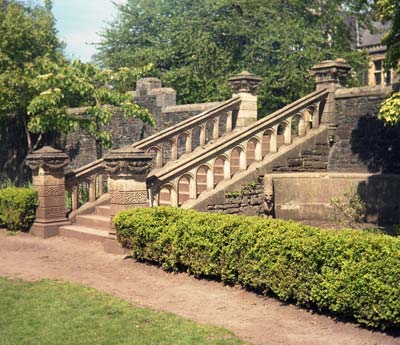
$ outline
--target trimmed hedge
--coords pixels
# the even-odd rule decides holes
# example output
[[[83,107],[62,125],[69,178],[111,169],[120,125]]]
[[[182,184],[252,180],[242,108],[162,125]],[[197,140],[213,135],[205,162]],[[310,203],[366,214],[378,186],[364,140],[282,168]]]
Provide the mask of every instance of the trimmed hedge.
[[[155,208],[136,209],[118,214],[114,219],[117,230],[118,239],[124,247],[131,249],[134,258],[160,263],[164,269],[176,271],[184,269],[197,276],[205,276],[216,277],[227,283],[238,284],[262,293],[271,292],[284,301],[291,301],[303,306],[314,307],[337,316],[349,317],[365,325],[383,329],[400,327],[400,238],[354,230],[343,230],[338,232],[311,227],[289,221],[251,217],[204,213],[176,208],[161,207]]]
[[[14,231],[23,230],[29,230],[32,224],[35,219],[36,209],[38,205],[38,199],[37,192],[31,188],[27,188],[7,187],[9,188],[0,189],[0,226],[4,226],[9,230]]]

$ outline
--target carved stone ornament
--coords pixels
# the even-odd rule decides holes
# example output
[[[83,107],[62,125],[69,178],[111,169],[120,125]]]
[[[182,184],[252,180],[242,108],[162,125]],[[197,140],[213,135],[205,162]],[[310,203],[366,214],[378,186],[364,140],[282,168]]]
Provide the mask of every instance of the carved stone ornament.
[[[344,86],[347,77],[352,67],[343,59],[337,59],[335,60],[327,60],[313,66],[310,72],[311,76],[314,76],[317,84],[330,83],[335,83]]]
[[[264,180],[264,199],[262,205],[262,210],[263,216],[269,218],[273,218],[274,214],[274,196],[273,179],[269,177],[265,177]]]
[[[64,168],[68,164],[69,160],[68,156],[60,150],[55,149],[49,146],[44,147],[35,151],[27,156],[26,162],[27,166],[31,168],[34,171],[40,168],[50,171],[60,170]]]
[[[262,80],[262,78],[254,74],[252,74],[246,71],[244,71],[238,75],[232,77],[228,79],[228,84],[235,94],[243,92],[250,93],[255,95],[259,86],[259,85]]]
[[[104,156],[104,164],[106,172],[113,175],[119,174],[136,175],[147,175],[150,170],[151,164],[150,164],[153,158],[150,154],[145,154],[145,152],[141,150],[127,146],[117,150],[113,150]]]

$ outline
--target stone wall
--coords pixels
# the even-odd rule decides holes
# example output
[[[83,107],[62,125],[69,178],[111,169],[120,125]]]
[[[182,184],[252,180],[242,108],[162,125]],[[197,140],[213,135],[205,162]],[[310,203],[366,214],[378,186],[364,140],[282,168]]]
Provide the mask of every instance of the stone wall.
[[[212,204],[207,207],[207,212],[230,214],[239,214],[253,216],[261,216],[265,214],[264,199],[265,201],[264,182],[263,176],[256,179],[258,180],[242,186],[239,190],[230,192],[225,194],[223,203],[216,204]]]
[[[273,178],[275,214],[277,218],[300,220],[332,220],[332,215],[331,199],[335,197],[342,197],[345,192],[350,190],[351,188],[360,195],[362,201],[366,203],[367,209],[367,221],[380,224],[391,223],[400,223],[400,175],[356,173],[287,173],[285,174],[275,174],[269,177]]]
[[[176,124],[190,117],[198,114],[220,104],[220,102],[183,105],[176,105],[176,92],[174,89],[161,87],[161,81],[156,78],[145,78],[138,81],[137,88],[132,94],[133,99],[139,104],[147,108],[153,115],[156,123],[154,127],[148,125],[144,125],[140,120],[125,118],[121,112],[115,109],[113,119],[107,130],[111,131],[114,148],[118,148],[125,145],[129,145],[144,138]],[[70,165],[72,169],[88,164],[96,160],[96,149],[95,140],[81,131],[67,135],[63,140],[63,144],[71,160]],[[82,113],[82,109],[75,109],[76,114]]]
[[[272,168],[272,172],[291,172],[314,171],[325,171],[327,170],[330,147],[328,141],[328,132],[325,131],[311,140],[308,140],[293,150],[282,156],[282,158],[275,162]]]
[[[336,91],[335,98],[335,110],[336,126],[335,143],[332,148],[329,156],[328,171],[374,172],[395,173],[400,173],[400,128],[385,127],[382,121],[378,120],[377,115],[381,103],[392,89],[377,87],[373,88],[365,87],[360,88],[340,89]]]

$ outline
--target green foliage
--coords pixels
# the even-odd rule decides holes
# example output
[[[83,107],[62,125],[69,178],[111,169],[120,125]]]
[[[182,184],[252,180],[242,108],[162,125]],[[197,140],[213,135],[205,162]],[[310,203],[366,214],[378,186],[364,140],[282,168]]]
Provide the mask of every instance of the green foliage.
[[[174,271],[184,269],[199,277],[203,275],[221,278],[224,282],[241,285],[263,293],[271,292],[284,301],[295,301],[298,305],[315,307],[322,311],[355,319],[362,324],[383,329],[400,327],[400,239],[356,230],[331,231],[318,229],[289,221],[251,217],[204,213],[181,209],[160,207],[156,208],[136,209],[118,214],[114,219],[117,230],[117,237],[124,247],[131,249],[135,258],[159,263],[165,269]]]
[[[24,188],[8,187],[0,190],[0,226],[4,226],[9,230],[13,231],[28,230],[35,219],[36,209],[38,206],[38,199],[37,192],[31,188]]]
[[[49,133],[58,134],[62,132],[67,133],[81,129],[94,138],[98,146],[98,156],[101,156],[101,147],[111,148],[111,134],[104,128],[112,121],[113,112],[111,106],[119,106],[126,117],[136,117],[152,125],[153,121],[148,111],[133,102],[133,97],[126,92],[134,86],[138,78],[152,69],[152,65],[144,65],[140,68],[120,68],[116,71],[104,70],[95,65],[78,61],[69,62],[62,56],[62,43],[58,40],[51,10],[51,0],[46,1],[45,7],[27,5],[15,0],[0,0],[0,120],[5,117],[13,118],[25,132],[29,153],[41,145]],[[78,115],[67,112],[69,107],[84,107],[83,114]]]
[[[33,98],[28,107],[29,120],[28,127],[32,133],[44,133],[55,130],[60,132],[67,133],[78,129],[82,129],[96,140],[100,145],[110,149],[112,145],[111,134],[105,127],[111,122],[113,115],[112,106],[120,107],[125,117],[136,117],[147,123],[154,124],[154,120],[148,110],[141,107],[133,101],[132,95],[127,92],[129,81],[132,85],[142,74],[152,69],[151,65],[138,69],[121,68],[116,72],[101,69],[97,66],[89,63],[83,63],[77,60],[69,64],[61,65],[49,62],[44,69],[48,73],[40,75],[33,81],[32,85],[37,92],[37,96]],[[83,114],[75,114],[68,110],[69,107],[79,107],[84,107]]]
[[[376,0],[374,5],[376,13],[380,21],[384,23],[389,21],[391,24],[390,30],[386,34],[381,42],[387,46],[386,59],[387,67],[397,68],[400,57],[400,3],[396,0]]]
[[[386,57],[385,62],[386,68],[398,68],[398,72],[400,73],[400,67],[399,63],[400,57],[400,2],[396,0],[375,0],[375,9],[381,22],[391,22],[391,28],[385,35],[382,41],[387,47]],[[379,114],[379,118],[384,121],[388,125],[398,125],[400,122],[400,92],[396,92],[389,98],[382,103]]]
[[[43,66],[49,61],[58,63],[63,61],[62,52],[62,44],[57,37],[53,17],[49,6],[45,8],[37,6],[26,5],[19,1],[13,0],[0,0],[0,117],[10,117],[27,129],[27,108],[36,92],[32,84],[35,77],[43,72]],[[35,137],[28,135],[27,140],[29,149],[33,149]]]
[[[17,281],[0,278],[0,337],[2,345],[22,345],[26,344],[55,345],[138,345],[238,345],[243,343],[230,332],[224,329],[209,325],[200,325],[170,313],[154,311],[147,308],[139,308],[127,302],[109,295],[81,285],[43,280],[34,282]]]
[[[334,220],[341,225],[348,227],[354,228],[364,221],[366,216],[366,204],[362,200],[360,196],[356,190],[353,187],[344,192],[343,197],[335,197],[331,199],[331,205],[333,209],[334,215]]]
[[[182,103],[200,102],[226,99],[231,96],[231,91],[227,87],[226,82],[228,77],[245,70],[261,75],[264,79],[260,88],[260,107],[264,113],[277,109],[293,101],[313,89],[313,79],[309,77],[308,71],[312,65],[323,60],[341,57],[346,58],[356,71],[364,68],[367,62],[366,55],[351,49],[351,40],[348,27],[345,23],[345,17],[337,14],[343,11],[360,18],[364,17],[369,4],[361,0],[302,1],[298,0],[276,0],[268,1],[242,0],[238,1],[226,0],[178,0],[129,0],[124,4],[118,5],[119,17],[102,33],[103,39],[99,45],[97,59],[105,66],[112,68],[123,66],[143,66],[152,62],[164,84],[174,87],[178,93],[178,101]]]

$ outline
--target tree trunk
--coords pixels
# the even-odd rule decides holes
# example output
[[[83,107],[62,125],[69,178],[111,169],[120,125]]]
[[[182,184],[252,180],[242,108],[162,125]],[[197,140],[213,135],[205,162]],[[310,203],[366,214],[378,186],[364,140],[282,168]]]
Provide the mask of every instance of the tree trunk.
[[[96,155],[97,159],[101,159],[103,155],[103,151],[101,142],[98,140],[96,140]]]

